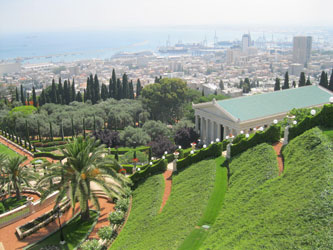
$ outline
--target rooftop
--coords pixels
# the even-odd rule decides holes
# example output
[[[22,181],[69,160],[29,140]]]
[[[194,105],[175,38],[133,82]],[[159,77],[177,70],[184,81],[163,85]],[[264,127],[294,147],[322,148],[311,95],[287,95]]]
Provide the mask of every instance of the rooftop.
[[[263,94],[234,98],[225,100],[217,101],[217,104],[237,119],[244,121],[277,114],[287,112],[294,108],[305,108],[325,104],[329,102],[329,98],[333,95],[329,91],[315,85],[278,91]]]

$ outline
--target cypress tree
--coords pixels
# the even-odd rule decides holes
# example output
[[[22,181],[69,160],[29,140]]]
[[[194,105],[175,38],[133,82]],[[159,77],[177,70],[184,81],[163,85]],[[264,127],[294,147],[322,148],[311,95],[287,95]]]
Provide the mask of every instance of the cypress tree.
[[[26,135],[26,137],[25,135],[26,139],[25,141],[29,141],[29,130],[27,120],[25,120]]]
[[[86,138],[86,131],[85,122],[85,118],[83,118],[83,137]]]
[[[284,84],[282,88],[283,89],[289,89],[289,75],[287,71],[285,74],[284,83]]]
[[[112,82],[112,78],[110,78],[109,81],[108,92],[109,96],[107,97],[112,98],[113,98],[113,89]]]
[[[36,107],[37,107],[37,99],[35,90],[34,85],[32,90],[33,100],[33,106]]]
[[[320,79],[319,85],[325,88],[328,88],[328,84],[327,73],[324,72],[326,71],[322,71]]]
[[[83,99],[85,103],[87,100],[87,94],[86,89],[84,89],[84,92]]]
[[[53,133],[52,124],[53,123],[49,122],[49,125],[50,129],[49,127],[50,133],[50,140],[53,141]]]
[[[59,78],[58,89],[58,94],[57,99],[58,97],[58,103],[60,104],[64,104],[64,97],[63,88],[61,80],[61,78]]]
[[[74,78],[73,79],[72,85],[71,96],[71,102],[75,101],[76,97],[75,85]]]
[[[74,139],[74,126],[73,117],[71,117],[71,121],[72,133],[72,139]]]
[[[293,88],[296,88],[296,82],[294,80],[292,84]]]
[[[66,103],[67,105],[71,102],[72,94],[72,90],[70,80],[68,79],[67,91],[68,93],[66,95],[67,100],[66,98]]]
[[[90,74],[89,81],[89,83],[87,87],[87,100],[91,100],[93,104],[94,102],[94,100],[93,99],[95,95],[94,94],[94,88],[93,84],[94,86],[93,76],[94,75]]]
[[[115,70],[114,68],[112,71],[112,98],[116,99],[118,95],[117,86],[117,80]]]
[[[64,141],[64,135],[63,124],[63,120],[61,120],[61,124],[59,125],[61,125],[60,129],[61,131],[60,130],[61,133],[62,141]]]
[[[310,81],[310,77],[308,77],[306,83],[307,87],[309,85],[312,85]]]
[[[124,73],[122,79],[123,86],[122,93],[122,98],[125,99],[129,99],[129,90],[128,79],[126,73]]]
[[[116,87],[117,91],[117,100],[119,100],[123,98],[123,94],[122,96],[123,93],[121,83],[121,81],[118,77],[117,82],[117,89]]]
[[[57,103],[57,91],[54,79],[52,79],[51,94],[51,102],[55,104]]]
[[[329,83],[328,89],[333,92],[333,68],[332,70]]]
[[[100,90],[100,86],[97,74],[95,74],[94,79],[94,100],[93,104],[94,104],[101,100]]]
[[[16,91],[15,95],[16,93],[15,99],[18,103],[19,99],[19,95],[17,87],[16,86]]]
[[[20,87],[21,93],[21,101],[23,105],[26,105],[25,94],[23,90],[23,88],[22,83]]]
[[[154,82],[155,83],[159,83],[159,79],[156,75]]]
[[[133,81],[131,80],[129,84],[129,99],[134,99],[134,94]]]
[[[39,105],[40,107],[44,105],[46,102],[46,98],[44,89],[43,89],[39,98]]]
[[[64,81],[63,92],[63,104],[67,104],[67,99],[68,101],[67,95],[68,91],[67,88],[68,90],[68,85],[67,80]]]
[[[141,93],[141,87],[142,89],[140,79],[137,79],[136,92],[136,97],[139,97]]]
[[[224,90],[224,84],[222,80],[220,80],[219,85],[220,89],[223,90]]]
[[[80,92],[81,91],[79,91],[76,96],[76,101],[78,102],[82,102],[82,96]]]
[[[301,87],[305,86],[306,83],[305,76],[304,72],[301,72],[299,81],[299,85],[297,86]]]
[[[274,91],[276,91],[280,90],[280,79],[278,78],[276,78],[275,82]]]
[[[151,161],[152,155],[152,149],[150,146],[149,149],[148,161]]]
[[[96,129],[96,122],[95,115],[93,115],[93,130],[95,133]]]
[[[119,161],[119,156],[118,149],[116,149],[115,157],[116,161]]]
[[[107,86],[103,83],[101,89],[101,97],[104,102],[108,97],[109,95]]]
[[[28,105],[29,107],[30,103],[30,97],[29,93],[26,93],[27,96],[26,105]]]
[[[41,142],[42,141],[41,137],[40,126],[38,119],[37,121],[37,125],[38,133],[39,141]]]

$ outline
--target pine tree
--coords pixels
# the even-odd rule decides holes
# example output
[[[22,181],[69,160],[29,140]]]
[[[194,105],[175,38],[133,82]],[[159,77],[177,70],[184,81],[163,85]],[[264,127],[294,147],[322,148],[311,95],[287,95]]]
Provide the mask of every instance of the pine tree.
[[[22,83],[20,89],[21,87],[21,101],[23,105],[26,105],[25,94],[23,90],[23,88]]]
[[[278,78],[276,78],[275,82],[274,91],[276,91],[280,90],[280,79]]]
[[[312,85],[310,81],[310,77],[308,77],[306,83],[307,87],[309,85]]]
[[[37,99],[35,90],[34,85],[32,90],[33,100],[33,106],[36,107],[37,107]]]
[[[129,99],[129,88],[128,79],[126,73],[124,73],[122,79],[123,86],[122,93],[122,98],[125,99]]]
[[[82,96],[80,92],[81,91],[79,91],[76,96],[76,101],[78,102],[82,102]]]
[[[73,79],[71,93],[71,102],[75,101],[76,97],[75,85],[74,78]]]
[[[306,82],[305,77],[305,73],[303,72],[301,72],[300,76],[299,83],[298,87],[302,87],[305,86]]]
[[[16,92],[15,90],[16,94],[15,92],[16,96],[15,94],[15,99],[18,103],[19,101],[19,95],[17,87],[16,88]]]
[[[103,83],[101,89],[101,97],[104,102],[108,97],[109,95],[107,86]]]
[[[333,68],[332,70],[329,83],[328,89],[333,92]]]
[[[117,98],[115,99],[120,100],[123,98],[122,93],[123,93],[121,83],[121,81],[118,77],[117,82],[117,89],[116,87],[117,91]]]
[[[129,99],[134,99],[134,94],[133,81],[131,80],[129,84]]]
[[[52,79],[51,94],[51,102],[55,104],[57,103],[57,91],[54,79]]]
[[[68,104],[70,103],[67,103],[68,98],[69,100],[68,95],[68,84],[66,79],[64,82],[63,94],[64,92],[63,99],[63,104],[69,105]]]
[[[140,79],[137,79],[136,92],[136,98],[140,96],[142,87],[141,88],[141,84]]]
[[[289,75],[287,71],[285,74],[284,82],[284,86],[283,84],[282,89],[289,89]]]

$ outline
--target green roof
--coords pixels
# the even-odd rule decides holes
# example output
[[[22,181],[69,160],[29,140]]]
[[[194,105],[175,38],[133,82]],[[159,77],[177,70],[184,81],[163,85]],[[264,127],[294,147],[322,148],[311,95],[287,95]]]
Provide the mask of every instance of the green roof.
[[[250,120],[267,116],[275,115],[275,114],[287,112],[294,108],[303,108],[328,103],[330,98],[333,94],[331,94],[327,91],[315,85],[314,85],[290,89],[255,95],[229,99],[218,101],[216,103],[224,109],[234,117],[243,121]]]

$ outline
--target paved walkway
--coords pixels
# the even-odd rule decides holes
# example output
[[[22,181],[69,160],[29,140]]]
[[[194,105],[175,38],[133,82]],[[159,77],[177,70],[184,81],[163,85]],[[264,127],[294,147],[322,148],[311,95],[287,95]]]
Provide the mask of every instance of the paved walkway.
[[[279,174],[280,176],[283,171],[284,169],[283,157],[281,153],[281,149],[283,145],[283,143],[281,142],[277,142],[272,145],[276,153],[277,157],[278,164],[279,170]]]
[[[165,182],[165,188],[163,197],[161,207],[159,212],[163,212],[162,211],[171,193],[172,185],[172,174],[173,172],[169,170],[166,170],[163,174]]]

